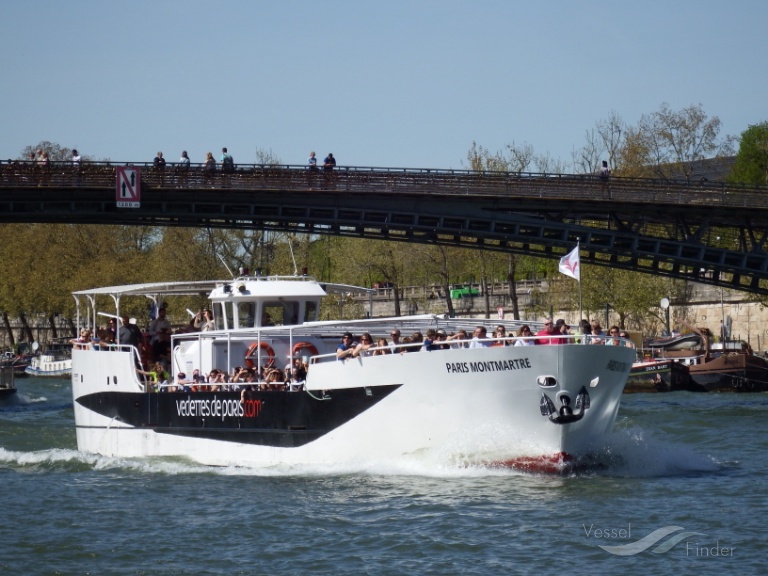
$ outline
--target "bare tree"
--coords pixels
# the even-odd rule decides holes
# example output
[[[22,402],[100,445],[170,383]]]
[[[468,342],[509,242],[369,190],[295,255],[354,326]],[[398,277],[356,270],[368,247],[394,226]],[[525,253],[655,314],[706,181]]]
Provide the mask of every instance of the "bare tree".
[[[701,105],[692,105],[679,111],[671,110],[667,103],[663,103],[658,111],[641,117],[638,128],[644,140],[648,155],[647,164],[653,165],[657,175],[668,179],[672,174],[682,172],[686,178],[690,177],[693,162],[707,158],[733,153],[733,138],[728,136],[720,138],[721,121],[718,117],[708,118]]]

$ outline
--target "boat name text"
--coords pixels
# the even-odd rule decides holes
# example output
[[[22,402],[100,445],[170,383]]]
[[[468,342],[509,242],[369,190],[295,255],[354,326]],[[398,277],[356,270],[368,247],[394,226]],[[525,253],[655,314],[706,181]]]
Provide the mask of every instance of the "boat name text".
[[[631,367],[630,363],[613,360],[608,362],[606,368],[607,370],[619,372],[624,372],[629,371]]]
[[[446,363],[446,369],[448,373],[465,373],[488,372],[494,372],[515,370],[531,368],[531,363],[528,357],[515,359],[474,362]]]
[[[246,399],[242,401],[233,399],[220,399],[215,396],[211,399],[197,399],[189,396],[184,400],[180,400],[176,401],[177,416],[186,417],[219,417],[223,420],[228,417],[257,417],[262,409],[262,401]]]

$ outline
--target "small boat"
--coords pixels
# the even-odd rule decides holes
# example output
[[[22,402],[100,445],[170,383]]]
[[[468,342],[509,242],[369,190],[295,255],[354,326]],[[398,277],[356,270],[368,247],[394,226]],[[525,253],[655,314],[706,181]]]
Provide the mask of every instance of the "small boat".
[[[63,342],[51,343],[46,350],[31,358],[29,365],[25,370],[27,375],[38,377],[70,377],[72,370],[71,344]],[[39,346],[37,342],[32,344],[35,351],[39,350]]]
[[[12,397],[16,394],[17,390],[15,386],[13,367],[3,366],[0,369],[0,402],[8,399]]]
[[[26,369],[29,365],[33,355],[29,354],[17,354],[11,351],[5,351],[0,357],[0,367],[4,368],[8,367],[12,368],[15,377],[26,377]]]
[[[151,283],[89,289],[73,293],[78,306],[78,325],[94,329],[93,321],[103,315],[121,317],[119,306],[133,298],[174,307],[174,298],[182,298],[177,310],[206,295],[213,320],[207,331],[173,334],[168,380],[148,381],[147,361],[139,348],[121,341],[109,346],[76,345],[72,351],[72,390],[78,450],[116,457],[185,457],[208,466],[257,466],[283,464],[349,463],[457,451],[463,462],[507,466],[519,463],[522,469],[560,473],[603,449],[614,424],[626,380],[636,354],[633,342],[624,339],[618,346],[593,346],[580,344],[580,336],[564,338],[561,345],[511,346],[512,339],[447,340],[437,348],[418,342],[383,346],[339,359],[336,348],[350,344],[350,334],[389,338],[394,328],[405,334],[444,331],[449,335],[484,322],[436,315],[371,318],[372,289],[320,282],[309,276],[246,276],[217,281]],[[328,295],[334,303],[352,294],[368,295],[369,312],[357,303],[356,320],[320,320],[321,301]],[[307,369],[291,377],[287,375],[297,363]],[[270,376],[286,367],[279,380],[269,383]],[[510,333],[519,323],[500,321]]]
[[[765,357],[755,354],[750,345],[741,340],[711,343],[711,333],[706,329],[696,329],[701,339],[702,345],[701,349],[679,350],[660,350],[660,357],[676,361],[687,366],[694,385],[705,391],[732,392],[755,392],[768,390],[768,361]]]
[[[648,392],[695,391],[706,391],[692,380],[688,366],[673,359],[655,359],[651,358],[640,361],[634,363],[625,388],[625,393]]]
[[[695,332],[692,332],[684,334],[676,335],[666,338],[654,340],[646,343],[644,347],[652,349],[677,350],[686,350],[697,349],[701,347],[703,342],[701,335]]]

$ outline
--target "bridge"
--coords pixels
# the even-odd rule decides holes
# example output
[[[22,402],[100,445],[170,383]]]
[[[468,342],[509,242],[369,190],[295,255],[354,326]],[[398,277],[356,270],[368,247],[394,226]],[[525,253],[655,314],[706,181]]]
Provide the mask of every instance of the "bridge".
[[[695,182],[613,177],[605,183],[596,176],[507,172],[480,172],[461,170],[338,167],[333,172],[310,171],[304,166],[238,165],[234,173],[210,172],[198,164],[187,168],[168,164],[163,170],[143,163],[54,163],[44,166],[20,161],[0,166],[0,223],[72,223],[262,229],[297,233],[322,234],[454,246],[558,259],[580,242],[582,263],[651,273],[760,294],[768,294],[768,188],[731,186],[721,182]],[[137,178],[134,202],[128,181],[122,181],[123,191],[117,191],[118,174]]]

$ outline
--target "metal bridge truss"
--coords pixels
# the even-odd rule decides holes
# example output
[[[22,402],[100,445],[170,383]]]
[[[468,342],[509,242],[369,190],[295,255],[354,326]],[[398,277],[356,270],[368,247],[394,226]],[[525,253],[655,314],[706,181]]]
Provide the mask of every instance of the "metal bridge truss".
[[[207,175],[197,168],[185,172],[169,167],[162,171],[142,166],[141,202],[139,208],[117,208],[115,194],[115,167],[96,163],[74,169],[64,165],[43,171],[31,165],[4,166],[0,183],[0,222],[49,222],[259,229],[447,245],[558,259],[580,242],[582,262],[689,280],[761,294],[768,294],[768,189],[725,186],[721,183],[696,183],[614,178],[606,183],[591,175],[555,175],[437,170],[342,168],[331,173],[309,172],[303,167],[240,166],[234,175]]]

